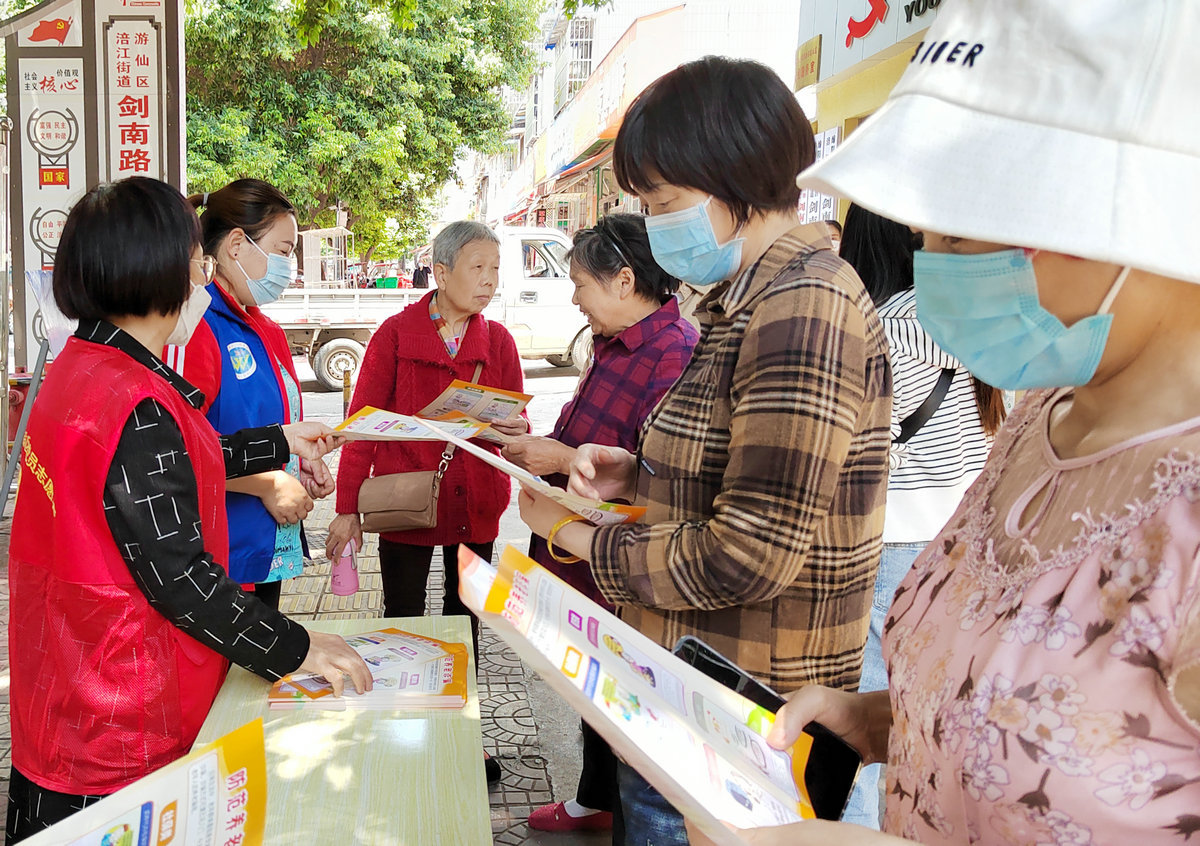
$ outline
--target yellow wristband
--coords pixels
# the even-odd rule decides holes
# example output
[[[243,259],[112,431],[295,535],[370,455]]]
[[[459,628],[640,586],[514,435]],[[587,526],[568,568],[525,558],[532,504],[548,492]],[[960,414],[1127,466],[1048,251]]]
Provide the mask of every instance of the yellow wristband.
[[[575,555],[566,556],[560,556],[556,551],[554,545],[554,539],[558,531],[570,523],[584,521],[585,518],[577,514],[571,514],[556,522],[546,537],[548,551],[551,557],[557,562],[565,564],[571,564],[579,562],[583,559]]]

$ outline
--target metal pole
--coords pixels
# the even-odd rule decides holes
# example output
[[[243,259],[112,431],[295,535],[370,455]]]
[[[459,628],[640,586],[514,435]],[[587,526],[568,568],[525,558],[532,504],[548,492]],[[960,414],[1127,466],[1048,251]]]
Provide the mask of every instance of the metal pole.
[[[38,358],[32,376],[30,387],[14,439],[14,445],[5,467],[3,482],[3,488],[0,492],[0,515],[5,511],[10,494],[11,485],[16,472],[21,454],[21,445],[31,411],[42,380],[50,346],[49,339],[41,340]]]
[[[8,428],[9,405],[8,401],[10,289],[12,278],[10,217],[11,210],[10,195],[10,142],[13,123],[7,116],[0,117],[0,145],[3,149],[0,153],[0,233],[0,290],[0,368],[1,383],[0,387],[0,442],[4,447],[6,458],[8,454],[9,435]],[[4,513],[0,507],[0,517]]]

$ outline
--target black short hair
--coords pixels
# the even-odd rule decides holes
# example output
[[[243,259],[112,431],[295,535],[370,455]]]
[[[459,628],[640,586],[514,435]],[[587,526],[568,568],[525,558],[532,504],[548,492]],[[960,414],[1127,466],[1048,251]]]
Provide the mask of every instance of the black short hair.
[[[829,227],[836,230],[839,235],[842,235],[844,230],[842,225],[835,217],[830,219],[825,219],[823,222]]]
[[[244,178],[230,183],[217,191],[189,196],[187,201],[198,210],[203,209],[200,214],[203,248],[206,254],[216,256],[220,241],[235,228],[239,228],[255,243],[281,216],[296,215],[294,206],[278,188],[264,180]]]
[[[848,210],[839,250],[839,256],[852,266],[858,274],[876,306],[882,305],[893,296],[914,286],[913,253],[921,245],[921,236],[915,234],[905,225],[888,219],[852,203]]]
[[[774,71],[759,62],[711,56],[681,65],[647,87],[631,102],[616,138],[613,159],[615,176],[623,189],[638,194],[659,181],[703,191],[728,206],[740,224],[746,222],[754,212],[795,211],[801,194],[794,179],[815,160],[815,144],[811,125],[790,89]]]
[[[57,249],[53,277],[53,293],[59,309],[70,319],[97,320],[123,316],[145,316],[153,311],[166,315],[178,311],[191,291],[191,254],[200,244],[200,227],[194,210],[176,188],[158,180],[144,177],[132,177],[118,182],[98,185],[86,193],[70,211]]]
[[[664,304],[680,286],[680,280],[670,275],[656,263],[651,251],[644,216],[636,214],[614,213],[601,218],[594,227],[580,230],[573,236],[573,245],[566,258],[604,284],[608,282],[627,265],[634,273],[636,295]]]

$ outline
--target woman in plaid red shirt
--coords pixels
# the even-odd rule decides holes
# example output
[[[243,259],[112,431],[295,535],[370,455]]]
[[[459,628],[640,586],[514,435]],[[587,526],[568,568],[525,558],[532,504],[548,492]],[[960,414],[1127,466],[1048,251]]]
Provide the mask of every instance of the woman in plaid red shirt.
[[[573,301],[587,317],[595,335],[593,363],[583,374],[574,397],[564,407],[550,437],[525,436],[505,449],[504,456],[565,489],[571,461],[579,445],[590,443],[635,450],[641,425],[683,370],[698,339],[698,330],[682,317],[674,294],[681,283],[653,261],[643,216],[630,214],[611,214],[600,220],[595,227],[576,232],[570,256],[570,275],[575,287]],[[529,818],[529,827],[547,831],[602,830],[611,827],[616,796],[616,762],[608,745],[584,722],[583,769],[575,799],[540,807]],[[558,563],[549,553],[542,537],[532,536],[529,555],[579,591],[610,610],[613,606],[602,596],[587,566]]]

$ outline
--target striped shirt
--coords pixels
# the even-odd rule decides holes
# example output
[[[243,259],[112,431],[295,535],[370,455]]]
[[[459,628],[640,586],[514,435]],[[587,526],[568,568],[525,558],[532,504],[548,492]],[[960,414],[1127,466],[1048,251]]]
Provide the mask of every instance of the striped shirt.
[[[696,308],[702,336],[684,373],[643,424],[639,445],[638,503],[649,509],[642,523],[597,529],[591,548],[591,568],[599,587],[627,622],[668,648],[683,634],[696,635],[777,690],[789,691],[811,682],[856,689],[879,555],[887,477],[891,383],[885,336],[866,291],[853,270],[833,253],[825,226],[812,224],[789,231],[737,280],[719,284]]]
[[[894,388],[891,428],[893,438],[899,435],[901,422],[913,413],[932,393],[944,368],[957,370],[945,398],[932,416],[906,444],[893,444],[883,539],[885,543],[927,542],[934,538],[953,514],[965,492],[983,468],[991,447],[991,439],[983,429],[970,375],[958,361],[938,347],[917,321],[915,292],[911,289],[894,295],[880,307],[879,313],[889,345]]]

